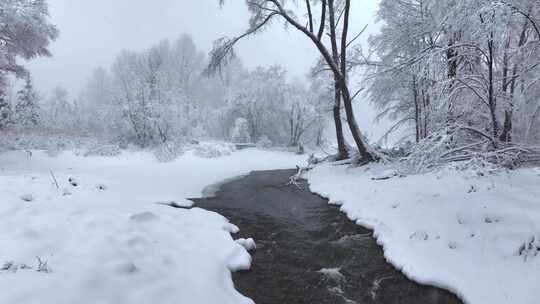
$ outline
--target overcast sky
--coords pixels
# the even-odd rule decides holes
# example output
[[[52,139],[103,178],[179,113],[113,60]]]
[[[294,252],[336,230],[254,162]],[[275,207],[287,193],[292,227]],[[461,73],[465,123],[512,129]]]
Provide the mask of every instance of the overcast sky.
[[[197,45],[207,53],[215,39],[224,36],[235,36],[247,27],[248,14],[243,0],[229,0],[223,8],[219,7],[217,0],[49,0],[52,22],[57,25],[61,33],[51,48],[54,57],[35,60],[28,64],[34,75],[36,85],[44,94],[58,84],[66,87],[72,94],[76,94],[95,67],[109,68],[115,57],[122,49],[142,50],[165,38],[174,39],[185,33],[191,34]],[[292,77],[303,77],[318,55],[308,40],[292,29],[285,29],[282,24],[276,24],[269,30],[243,42],[238,49],[240,56],[248,68],[260,65],[280,64],[286,67]],[[353,13],[355,28],[360,28],[367,23],[371,24],[376,7],[377,0],[356,1]]]

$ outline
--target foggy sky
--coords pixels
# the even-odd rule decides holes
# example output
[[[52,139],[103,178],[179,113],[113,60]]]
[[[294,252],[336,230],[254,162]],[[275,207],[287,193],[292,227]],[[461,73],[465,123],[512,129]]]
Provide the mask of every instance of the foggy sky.
[[[60,37],[52,45],[53,58],[41,58],[28,63],[35,79],[35,83],[39,90],[45,93],[57,85],[61,85],[67,88],[72,96],[76,95],[94,68],[99,67],[109,68],[117,54],[123,49],[140,50],[147,48],[163,39],[175,39],[184,33],[191,34],[199,48],[207,53],[215,39],[224,36],[235,36],[247,28],[248,14],[243,0],[229,0],[223,8],[219,7],[217,0],[49,0],[50,10],[53,23],[57,25],[60,31]],[[242,42],[238,48],[239,54],[246,66],[250,68],[260,65],[282,64],[288,71],[291,77],[302,78],[317,58],[317,53],[306,38],[292,29],[285,29],[283,25],[275,23],[269,30]],[[354,28],[358,29],[369,23],[373,26],[373,17],[376,7],[377,0],[354,0],[353,15]]]

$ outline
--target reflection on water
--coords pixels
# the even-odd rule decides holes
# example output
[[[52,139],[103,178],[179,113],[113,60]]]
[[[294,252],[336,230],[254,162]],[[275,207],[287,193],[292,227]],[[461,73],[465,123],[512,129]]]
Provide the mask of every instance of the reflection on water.
[[[257,244],[257,251],[253,253],[254,262],[250,271],[234,274],[235,285],[240,292],[251,298],[258,304],[358,303],[419,304],[447,304],[462,303],[455,296],[443,290],[419,285],[409,280],[385,261],[382,250],[375,242],[370,231],[351,222],[335,207],[329,206],[327,201],[307,191],[305,183],[299,187],[287,184],[289,177],[296,172],[289,170],[255,172],[243,178],[231,181],[221,186],[215,197],[194,200],[197,206],[217,212],[228,218],[242,230],[236,237],[253,237]]]

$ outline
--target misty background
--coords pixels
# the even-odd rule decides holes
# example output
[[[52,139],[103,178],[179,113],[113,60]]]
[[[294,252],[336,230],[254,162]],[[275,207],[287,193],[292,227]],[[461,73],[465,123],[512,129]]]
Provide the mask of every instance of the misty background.
[[[231,37],[238,35],[247,29],[249,15],[244,1],[228,1],[225,6],[220,7],[217,0],[114,0],[53,0],[49,3],[52,22],[57,25],[61,36],[51,44],[52,58],[42,57],[27,63],[34,78],[35,85],[42,95],[46,95],[58,85],[67,89],[71,97],[75,97],[97,66],[108,69],[122,50],[141,51],[164,39],[175,40],[182,34],[190,34],[198,47],[208,54],[215,39],[226,36]],[[306,75],[318,58],[318,53],[305,36],[295,30],[287,29],[283,22],[272,24],[270,29],[242,41],[237,48],[238,54],[246,68],[251,69],[260,66],[282,65],[287,71],[290,79],[303,81]],[[378,26],[374,20],[379,1],[373,1],[357,1],[353,2],[351,33],[351,37],[368,25],[367,32],[358,40],[365,44],[370,34],[377,32]],[[367,135],[375,140],[385,131],[383,127],[373,128],[375,112],[362,97],[357,102],[359,125],[369,131]],[[353,83],[353,87],[361,87],[361,84]]]

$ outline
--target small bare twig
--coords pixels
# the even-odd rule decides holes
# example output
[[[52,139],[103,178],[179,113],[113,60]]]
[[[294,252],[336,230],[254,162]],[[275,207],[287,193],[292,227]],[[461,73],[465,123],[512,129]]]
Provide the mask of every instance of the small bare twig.
[[[300,189],[301,189],[299,180],[300,182],[301,178],[302,180],[303,168],[296,166],[298,171],[297,173],[289,178],[289,181],[287,185],[293,185]]]
[[[50,170],[50,173],[53,180],[58,191],[59,189],[60,191],[60,188],[56,178],[52,170]]]
[[[50,268],[48,266],[48,262],[47,260],[43,260],[38,256],[36,256],[36,258],[38,262],[38,266],[36,270],[38,272],[48,273],[52,272]]]
[[[303,176],[304,173],[312,169],[313,169],[314,164],[315,165],[320,161],[318,160],[317,160],[313,154],[309,157],[308,163],[309,163],[307,167],[301,167],[297,165],[296,167],[297,169],[297,173],[289,178],[289,183],[288,181],[287,186],[292,185],[296,186],[297,188],[302,189],[301,187],[301,183],[300,181],[304,179]]]

